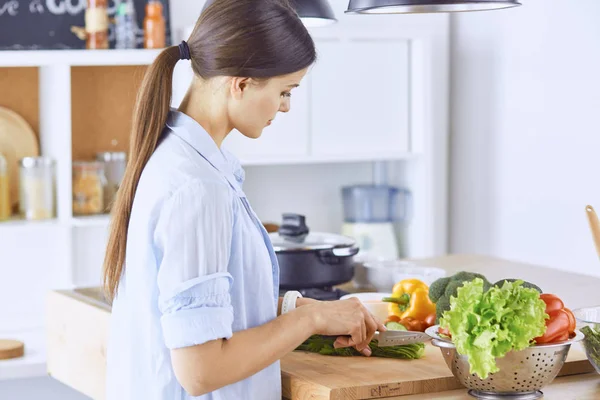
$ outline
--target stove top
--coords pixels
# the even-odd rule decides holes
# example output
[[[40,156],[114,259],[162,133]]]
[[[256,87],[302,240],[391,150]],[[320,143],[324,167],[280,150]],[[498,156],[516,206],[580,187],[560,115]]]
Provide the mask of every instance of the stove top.
[[[301,293],[303,297],[311,298],[324,301],[331,300],[336,300],[349,293],[347,292],[336,288],[327,287],[323,288],[316,288],[294,289]],[[280,296],[283,296],[287,290],[280,290]]]

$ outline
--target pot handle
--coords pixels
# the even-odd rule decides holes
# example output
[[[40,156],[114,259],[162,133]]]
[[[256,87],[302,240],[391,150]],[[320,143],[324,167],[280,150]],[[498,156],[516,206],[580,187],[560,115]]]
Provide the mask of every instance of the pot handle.
[[[359,252],[359,248],[357,246],[353,246],[351,247],[334,248],[320,251],[319,254],[324,257],[332,257],[330,256],[339,257],[350,257],[355,255]]]

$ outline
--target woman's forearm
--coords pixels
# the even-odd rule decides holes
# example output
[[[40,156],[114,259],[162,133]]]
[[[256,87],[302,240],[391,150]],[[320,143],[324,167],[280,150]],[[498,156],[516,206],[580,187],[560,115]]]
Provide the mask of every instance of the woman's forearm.
[[[172,355],[173,364],[177,378],[182,385],[191,395],[196,396],[207,393],[227,385],[244,379],[262,370],[295,349],[308,337],[314,333],[314,322],[309,309],[302,307],[291,311],[261,326],[234,333],[230,339],[212,341],[201,345],[173,350]],[[316,302],[316,300],[309,299],[305,303]]]

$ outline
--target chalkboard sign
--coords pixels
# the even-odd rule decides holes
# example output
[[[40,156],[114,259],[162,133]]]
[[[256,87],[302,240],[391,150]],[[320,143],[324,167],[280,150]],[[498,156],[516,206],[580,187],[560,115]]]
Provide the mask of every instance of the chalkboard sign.
[[[0,0],[0,50],[68,49],[85,49],[85,41],[78,38],[71,30],[72,26],[85,27],[84,17],[87,6],[87,0]],[[143,22],[147,0],[134,0],[138,28],[136,34],[138,48],[143,48]],[[169,0],[162,0],[164,17],[166,21],[166,42],[167,46],[171,44],[169,9]],[[118,6],[122,0],[108,0],[108,11],[109,19],[113,17]],[[109,29],[110,48],[114,48],[114,25],[110,24]]]

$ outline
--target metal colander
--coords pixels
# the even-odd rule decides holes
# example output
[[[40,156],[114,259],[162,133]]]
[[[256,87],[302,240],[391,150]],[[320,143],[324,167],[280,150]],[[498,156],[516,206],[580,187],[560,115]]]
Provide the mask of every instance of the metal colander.
[[[471,374],[468,357],[457,353],[455,346],[451,341],[437,334],[438,326],[432,326],[425,332],[432,337],[432,344],[440,348],[446,363],[456,378],[468,389],[471,396],[482,399],[512,399],[525,400],[542,398],[543,394],[540,389],[550,383],[559,373],[567,357],[571,344],[582,340],[585,336],[580,332],[576,330],[576,336],[567,341],[533,346],[520,351],[511,351],[502,358],[497,358],[496,361],[499,371],[490,375],[485,379],[481,379],[475,374]]]

